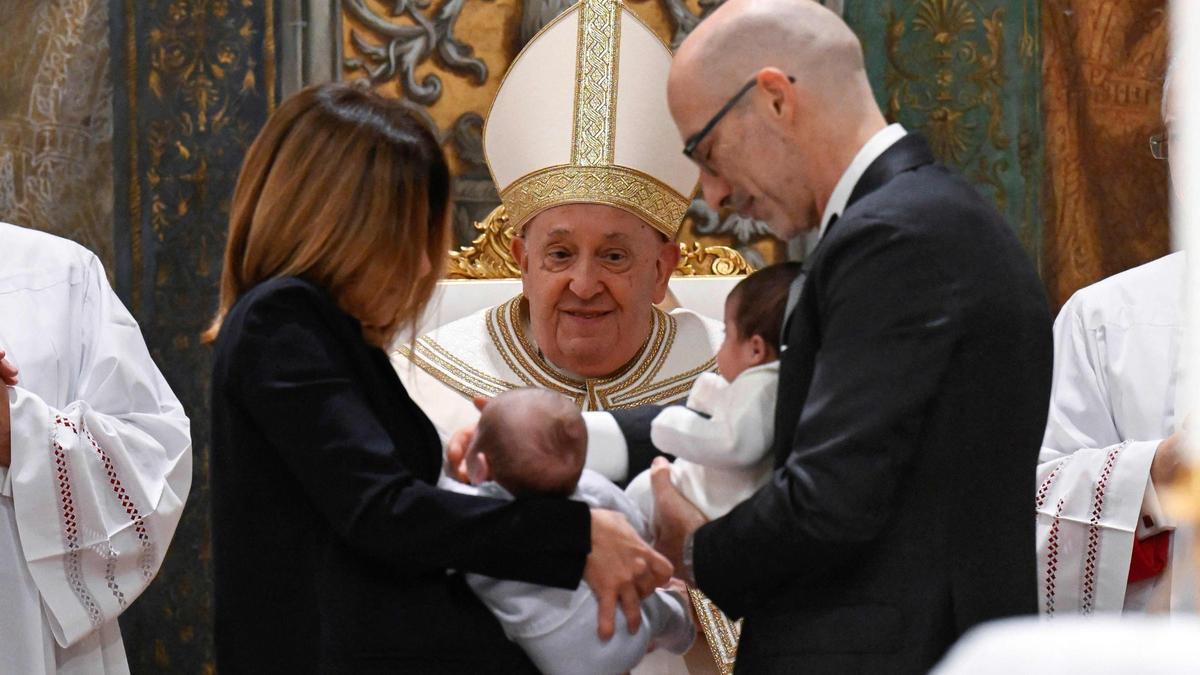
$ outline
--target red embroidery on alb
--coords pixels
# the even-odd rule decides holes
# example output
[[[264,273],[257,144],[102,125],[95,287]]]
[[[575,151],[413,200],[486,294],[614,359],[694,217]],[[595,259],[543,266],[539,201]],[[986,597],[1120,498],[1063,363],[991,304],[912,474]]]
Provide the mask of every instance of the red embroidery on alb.
[[[1081,607],[1081,614],[1088,615],[1093,614],[1101,528],[1100,523],[1104,506],[1107,486],[1120,454],[1129,443],[1125,442],[1111,449],[1101,470],[1094,492],[1088,531],[1087,551],[1084,561]]]
[[[1036,493],[1035,508],[1039,509],[1044,505],[1051,487],[1061,473],[1065,465],[1072,459],[1073,455],[1067,457],[1056,466],[1051,473],[1041,485]]]
[[[1052,616],[1055,611],[1056,581],[1057,576],[1059,549],[1060,543],[1061,515],[1065,502],[1065,498],[1058,501],[1053,523],[1048,536],[1045,590],[1045,614]]]
[[[143,516],[124,486],[113,463],[108,455],[99,445],[90,431],[85,428],[81,430],[68,418],[57,416],[56,422],[69,429],[79,436],[84,436],[103,464],[114,496],[119,500],[133,524],[142,552],[139,558],[139,565],[143,578],[148,581],[152,579],[154,574],[153,553],[153,543],[148,533]]]
[[[119,500],[134,524],[135,532],[142,549],[142,554],[139,559],[139,563],[143,578],[148,581],[152,579],[154,574],[153,555],[153,545],[148,533],[143,517],[122,483],[114,465],[107,453],[101,448],[89,431],[85,429],[84,431],[91,446],[101,459],[114,494]]]
[[[66,554],[63,559],[64,569],[69,585],[77,599],[88,614],[90,624],[95,628],[103,623],[103,615],[99,606],[85,584],[81,567],[78,525],[68,467],[67,454],[64,448],[56,439],[52,429],[51,434],[51,445],[55,468],[55,476],[59,494],[58,504]],[[61,426],[64,418],[56,417],[55,422]]]

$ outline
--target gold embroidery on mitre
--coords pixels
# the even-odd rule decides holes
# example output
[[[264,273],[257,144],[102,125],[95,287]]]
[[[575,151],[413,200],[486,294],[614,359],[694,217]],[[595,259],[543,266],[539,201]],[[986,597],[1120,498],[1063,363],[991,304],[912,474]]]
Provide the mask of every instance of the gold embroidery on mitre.
[[[689,206],[690,201],[659,181],[641,172],[621,166],[580,166],[560,165],[533,172],[515,181],[500,194],[510,221],[517,232],[537,213],[554,206],[573,203],[595,203],[613,206],[632,212],[660,232],[672,239],[676,236]]]
[[[578,23],[576,79],[571,163],[578,166],[604,166],[612,163],[614,154],[617,83],[617,69],[619,57],[621,4],[616,0],[581,0]]]

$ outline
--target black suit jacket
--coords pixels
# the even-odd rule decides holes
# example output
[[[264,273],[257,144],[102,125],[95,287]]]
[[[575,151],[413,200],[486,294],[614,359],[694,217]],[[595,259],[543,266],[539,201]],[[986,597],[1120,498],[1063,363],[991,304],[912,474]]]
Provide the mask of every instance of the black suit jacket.
[[[434,488],[442,460],[440,440],[431,423],[407,395],[383,351],[364,342],[358,322],[343,312],[319,287],[294,277],[263,282],[240,298],[224,322],[214,353],[212,476],[217,658],[220,672],[536,672],[519,648],[505,638],[499,624],[452,569],[569,588],[578,586],[590,544],[590,515],[585,504],[563,500],[502,501],[461,495]]]
[[[964,180],[936,163],[924,139],[909,134],[878,158],[860,179],[846,208],[807,262],[801,298],[786,325],[775,426],[776,468],[768,485],[724,517],[701,528],[694,538],[694,569],[698,586],[730,616],[746,618],[736,664],[741,673],[926,672],[963,631],[987,619],[1036,612],[1034,525],[1031,508],[1036,460],[1047,414],[1051,372],[1051,321],[1042,287],[1029,260],[1003,218]],[[634,413],[618,420],[631,435],[631,465],[641,465],[650,455]]]

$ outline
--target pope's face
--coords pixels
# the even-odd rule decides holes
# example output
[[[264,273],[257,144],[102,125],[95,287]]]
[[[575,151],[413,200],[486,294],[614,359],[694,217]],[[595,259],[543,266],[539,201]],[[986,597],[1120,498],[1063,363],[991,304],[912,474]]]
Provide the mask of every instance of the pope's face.
[[[513,239],[513,253],[522,271],[523,290],[528,302],[533,338],[545,357],[556,366],[577,376],[600,377],[611,375],[635,357],[648,336],[652,321],[652,305],[664,299],[670,275],[678,259],[678,246],[629,212],[595,203],[557,206],[542,212],[527,223],[523,236]]]

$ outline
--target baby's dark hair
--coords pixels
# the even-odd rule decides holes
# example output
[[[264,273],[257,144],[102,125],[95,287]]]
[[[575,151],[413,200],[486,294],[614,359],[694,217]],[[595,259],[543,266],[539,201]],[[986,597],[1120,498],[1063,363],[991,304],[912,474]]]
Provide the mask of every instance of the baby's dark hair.
[[[746,339],[759,334],[777,355],[780,350],[780,340],[784,316],[790,287],[801,271],[801,264],[797,262],[785,262],[768,266],[749,275],[735,286],[727,297],[726,304],[731,303],[734,324],[741,339]]]
[[[570,496],[576,489],[585,461],[587,445],[587,430],[578,407],[567,397],[544,389],[526,388],[505,392],[492,399],[484,409],[468,453],[480,452],[486,456],[493,480],[515,496]]]

